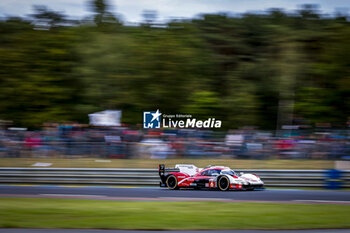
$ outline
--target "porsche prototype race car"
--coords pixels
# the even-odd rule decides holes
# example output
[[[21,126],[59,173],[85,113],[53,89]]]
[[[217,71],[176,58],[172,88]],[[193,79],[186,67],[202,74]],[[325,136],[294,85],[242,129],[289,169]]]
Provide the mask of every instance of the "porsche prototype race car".
[[[167,187],[172,190],[181,188],[210,189],[217,189],[222,191],[233,190],[245,190],[264,189],[264,182],[255,174],[236,173],[228,167],[222,166],[213,166],[211,165],[201,169],[193,165],[189,164],[178,164],[173,168],[165,168],[165,164],[159,164],[159,175],[161,180],[160,185],[162,187]]]

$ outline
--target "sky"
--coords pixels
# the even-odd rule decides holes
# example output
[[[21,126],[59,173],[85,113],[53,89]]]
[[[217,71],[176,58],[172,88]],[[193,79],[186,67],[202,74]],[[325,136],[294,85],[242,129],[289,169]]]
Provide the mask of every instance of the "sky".
[[[270,8],[282,8],[288,11],[293,11],[303,4],[318,4],[322,13],[334,13],[336,9],[341,9],[346,12],[350,9],[350,0],[107,0],[111,7],[110,11],[121,16],[123,21],[128,22],[142,22],[142,12],[145,10],[157,10],[159,21],[165,21],[176,18],[192,18],[202,13],[211,13],[224,12],[231,13],[260,12]],[[0,0],[0,17],[15,16],[26,16],[32,13],[33,5],[46,5],[49,9],[62,12],[73,18],[80,18],[90,14],[88,4],[88,0]]]

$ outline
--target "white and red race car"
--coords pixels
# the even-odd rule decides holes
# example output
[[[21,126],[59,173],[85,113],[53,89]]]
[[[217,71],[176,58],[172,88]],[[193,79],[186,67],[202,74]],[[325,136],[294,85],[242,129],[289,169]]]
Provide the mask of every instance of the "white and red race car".
[[[242,173],[238,174],[236,173],[228,167],[222,166],[213,166],[211,165],[201,169],[191,164],[178,164],[173,168],[165,168],[165,164],[159,164],[159,175],[161,180],[160,185],[162,187],[167,187],[172,190],[181,188],[210,189],[217,189],[222,191],[233,190],[245,190],[264,189],[264,182],[255,174],[246,174]]]

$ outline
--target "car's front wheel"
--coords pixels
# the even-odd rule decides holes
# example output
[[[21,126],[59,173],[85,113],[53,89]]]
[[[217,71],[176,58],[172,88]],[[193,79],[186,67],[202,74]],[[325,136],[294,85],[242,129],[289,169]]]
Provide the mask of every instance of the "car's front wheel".
[[[219,177],[218,182],[218,186],[219,190],[224,191],[225,191],[229,190],[230,182],[228,178],[229,177],[224,176],[220,176],[222,177]]]
[[[178,189],[178,185],[176,176],[172,175],[171,175],[167,177],[166,183],[167,187],[172,190]]]

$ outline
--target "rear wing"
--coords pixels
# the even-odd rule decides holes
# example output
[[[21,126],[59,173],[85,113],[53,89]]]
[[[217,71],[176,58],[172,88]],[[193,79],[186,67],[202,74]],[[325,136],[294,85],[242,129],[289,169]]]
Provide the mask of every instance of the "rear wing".
[[[194,165],[192,164],[176,164],[174,168],[165,168],[165,165],[163,164],[159,164],[159,174],[160,176],[164,176],[170,173],[175,172],[179,172],[186,173],[191,176],[197,173],[200,169]]]
[[[165,168],[165,165],[163,164],[159,164],[159,173],[160,177],[162,175],[168,174],[174,172],[181,172],[180,169],[175,167],[176,168]]]

